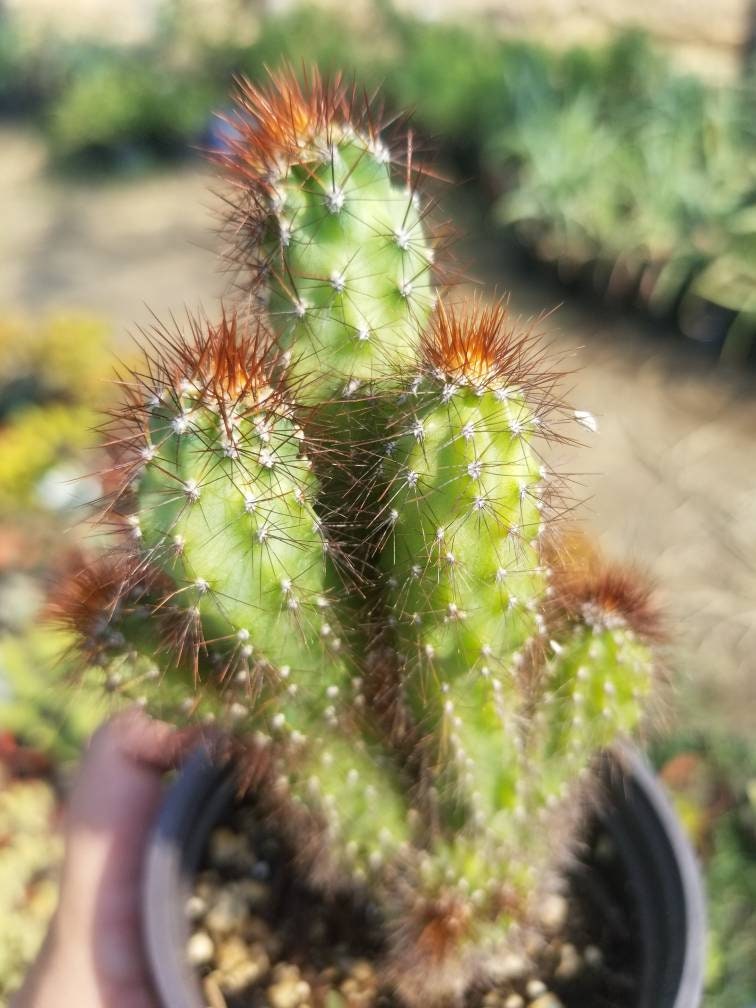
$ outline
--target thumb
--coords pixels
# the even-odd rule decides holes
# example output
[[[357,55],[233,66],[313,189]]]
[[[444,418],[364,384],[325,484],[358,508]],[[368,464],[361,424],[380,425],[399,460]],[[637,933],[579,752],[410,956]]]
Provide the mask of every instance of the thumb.
[[[163,772],[176,764],[195,736],[151,719],[136,708],[115,717],[96,732],[89,745],[72,792],[66,819],[66,854],[63,869],[57,928],[70,938],[72,950],[91,958],[89,965],[103,988],[116,990],[146,982],[140,935],[141,871],[150,828],[161,798]]]

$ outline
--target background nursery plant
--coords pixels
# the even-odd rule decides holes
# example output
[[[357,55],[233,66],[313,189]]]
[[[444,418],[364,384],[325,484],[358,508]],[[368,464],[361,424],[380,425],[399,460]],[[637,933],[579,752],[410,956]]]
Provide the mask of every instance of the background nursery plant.
[[[504,306],[452,299],[434,260],[438,239],[431,227],[409,141],[392,155],[368,103],[338,79],[327,84],[313,71],[302,84],[287,70],[262,87],[240,83],[229,149],[218,158],[228,178],[230,258],[238,269],[237,307],[144,334],[145,362],[123,378],[124,406],[113,415],[107,439],[114,460],[104,477],[112,492],[104,511],[105,548],[62,586],[57,611],[77,631],[85,664],[102,670],[106,688],[170,720],[217,724],[228,730],[242,775],[275,829],[295,843],[300,872],[325,892],[345,890],[379,906],[388,939],[383,976],[409,1006],[443,1004],[489,976],[505,951],[524,953],[541,904],[577,847],[585,810],[595,794],[598,754],[641,727],[653,688],[657,619],[646,587],[561,528],[569,504],[566,483],[545,462],[545,450],[595,426],[591,415],[572,411],[561,398],[559,369],[536,329],[513,326]]]

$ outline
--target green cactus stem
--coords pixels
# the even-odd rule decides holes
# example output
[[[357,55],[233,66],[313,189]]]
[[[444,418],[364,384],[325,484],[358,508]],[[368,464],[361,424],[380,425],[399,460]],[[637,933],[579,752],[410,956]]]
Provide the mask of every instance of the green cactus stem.
[[[396,179],[390,152],[371,118],[370,108],[339,79],[329,84],[313,71],[303,84],[289,71],[273,76],[266,88],[242,80],[237,92],[231,153],[220,158],[235,187],[230,199],[234,258],[263,290],[280,349],[291,354],[289,373],[300,383],[300,400],[311,401],[354,393],[359,386],[410,360],[435,301],[430,273],[434,255],[410,162],[405,167],[405,179]]]
[[[442,775],[454,766],[454,750],[458,748],[458,766],[476,780],[472,807],[464,811],[489,822],[509,823],[520,802],[519,673],[545,626],[541,605],[547,584],[538,549],[547,501],[543,467],[536,442],[553,427],[558,405],[545,378],[534,392],[530,387],[534,375],[528,371],[528,337],[514,338],[504,329],[505,311],[501,305],[464,321],[442,306],[424,341],[424,363],[409,392],[412,408],[385,445],[386,467],[391,475],[383,492],[385,539],[378,562],[383,575],[388,610],[396,628],[396,645],[400,656],[404,699],[422,734],[433,737],[440,748],[427,757]],[[491,759],[490,745],[497,747],[498,758]],[[450,794],[459,795],[449,780]]]
[[[544,366],[542,344],[532,331],[521,335],[507,328],[505,308],[501,305],[460,316],[442,306],[424,338],[421,368],[408,393],[411,410],[403,409],[385,447],[387,475],[382,489],[384,541],[378,559],[387,622],[393,627],[400,699],[421,740],[422,765],[442,828],[419,883],[426,905],[462,907],[468,924],[454,946],[462,973],[468,956],[475,962],[494,924],[499,937],[530,919],[542,880],[575,838],[564,810],[575,803],[585,774],[596,753],[639,725],[651,681],[652,655],[621,618],[611,619],[591,594],[571,620],[553,622],[553,592],[542,542],[552,534],[558,505],[542,460],[539,441],[567,438],[567,422],[574,419],[555,393],[557,375]],[[554,832],[544,827],[560,812],[562,827]]]
[[[329,622],[329,542],[312,505],[318,491],[301,431],[281,390],[269,383],[265,363],[267,336],[261,326],[240,334],[235,318],[224,318],[218,326],[191,323],[189,336],[174,335],[166,354],[153,360],[152,378],[131,388],[137,401],[124,410],[130,425],[125,440],[129,522],[137,555],[172,586],[165,601],[185,616],[185,638],[177,643],[195,656],[210,648],[226,655],[234,673],[260,659],[274,668],[295,667],[315,692],[327,688],[320,671],[323,663],[333,663],[336,686],[343,685],[349,673],[339,654],[343,637]]]

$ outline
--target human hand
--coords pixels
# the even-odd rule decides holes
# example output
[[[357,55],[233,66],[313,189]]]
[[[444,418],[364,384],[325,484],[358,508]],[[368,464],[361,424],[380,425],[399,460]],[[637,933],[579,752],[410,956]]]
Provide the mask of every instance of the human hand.
[[[140,929],[141,868],[148,835],[162,792],[162,774],[176,764],[193,739],[192,733],[179,731],[152,719],[137,708],[116,716],[94,734],[83,761],[71,795],[66,818],[66,847],[58,908],[37,961],[11,1006],[17,1008],[157,1008],[142,948]]]

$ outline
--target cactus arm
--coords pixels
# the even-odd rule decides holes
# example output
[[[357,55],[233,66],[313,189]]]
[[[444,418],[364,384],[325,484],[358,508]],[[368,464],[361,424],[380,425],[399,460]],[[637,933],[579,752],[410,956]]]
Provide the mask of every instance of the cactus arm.
[[[238,194],[232,212],[232,258],[263,284],[269,312],[281,349],[291,354],[290,376],[301,380],[300,399],[306,402],[320,402],[378,377],[386,377],[392,365],[410,361],[435,300],[431,279],[433,250],[416,190],[394,180],[390,154],[371,119],[370,108],[350,94],[339,79],[329,86],[315,73],[302,85],[291,71],[272,78],[266,89],[243,81],[236,96],[235,133],[230,155],[220,159]]]
[[[522,397],[435,382],[414,392],[420,404],[406,433],[393,446],[387,508],[390,530],[380,558],[389,610],[396,623],[397,646],[405,663],[404,694],[423,734],[434,737],[433,765],[455,764],[459,788],[474,778],[473,787],[464,787],[470,812],[491,824],[498,818],[504,830],[517,803],[519,689],[518,664],[538,629],[538,605],[545,586],[536,546],[541,522],[540,461],[530,445],[532,421]]]

